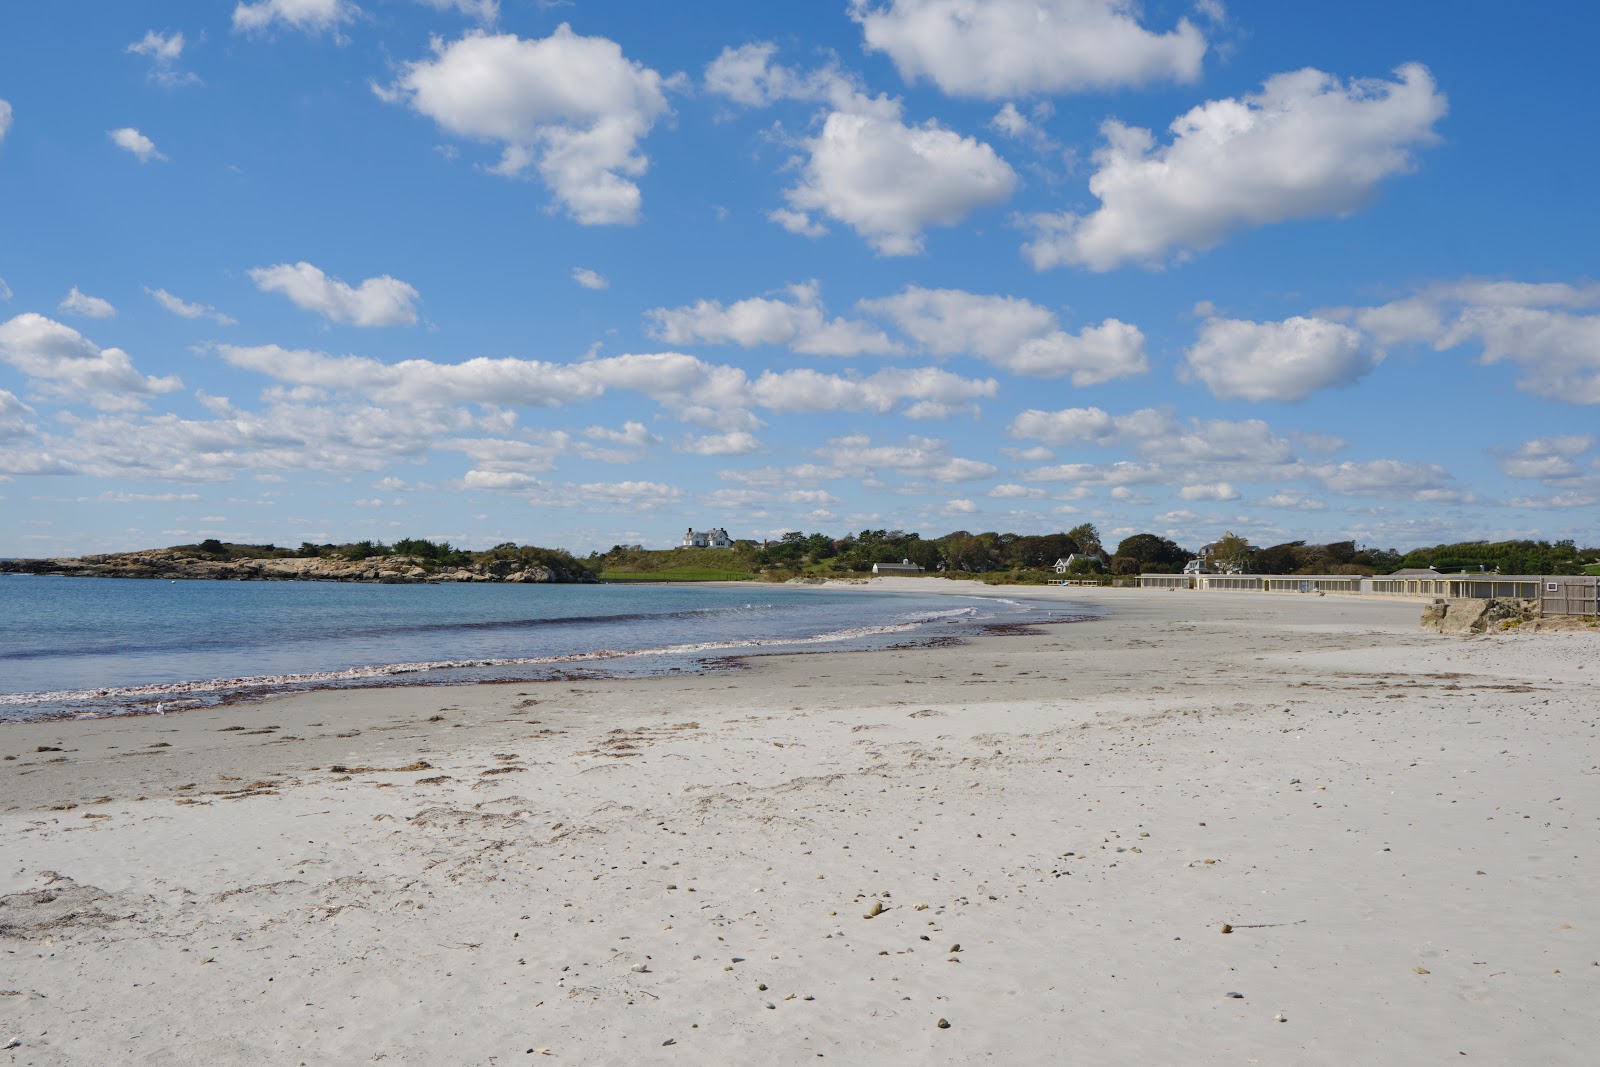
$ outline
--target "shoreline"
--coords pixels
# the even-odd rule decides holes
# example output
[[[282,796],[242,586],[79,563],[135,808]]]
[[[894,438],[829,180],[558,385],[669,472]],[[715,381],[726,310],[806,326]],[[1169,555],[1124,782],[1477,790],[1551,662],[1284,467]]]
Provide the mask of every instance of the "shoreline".
[[[557,683],[330,690],[172,716],[13,724],[0,732],[0,761],[0,845],[18,860],[0,872],[0,942],[13,995],[0,996],[0,1033],[17,1036],[16,1064],[350,1062],[501,1064],[550,1056],[574,1063],[732,1062],[750,1054],[851,1063],[1092,1062],[1458,1062],[1586,1062],[1593,1043],[1600,863],[1590,849],[1600,797],[1594,755],[1600,640],[1583,633],[1444,638],[1417,630],[1415,603],[1257,597],[1180,598],[1118,591],[1095,626],[968,638],[960,647],[752,657],[743,671]]]
[[[46,703],[64,706],[57,710],[20,719],[0,718],[0,729],[19,721],[90,721],[101,718],[183,713],[204,708],[237,706],[283,695],[344,689],[489,684],[530,684],[577,679],[612,679],[717,669],[717,665],[748,656],[802,651],[841,652],[899,646],[858,642],[905,632],[931,631],[939,619],[927,618],[919,622],[871,624],[862,629],[736,641],[695,642],[634,649],[605,647],[545,655],[480,657],[354,664],[311,671],[238,676],[200,677],[122,685],[99,685],[0,695],[0,708]],[[906,594],[967,599],[987,598],[960,588],[976,583],[948,582],[945,588],[877,588],[877,594]],[[712,588],[770,592],[773,585],[756,582],[697,583]],[[503,671],[499,678],[459,678],[459,671]],[[125,706],[114,710],[93,707],[90,702],[118,700]],[[647,663],[660,657],[662,664],[629,670],[625,663]],[[859,588],[867,584],[863,579],[838,583],[837,588]],[[672,665],[670,661],[687,657],[691,667]],[[1051,602],[1073,603],[1061,597],[1044,597]],[[937,642],[943,638],[926,635],[920,642]],[[1017,599],[990,596],[1009,605]],[[518,668],[529,672],[519,677],[512,672]]]

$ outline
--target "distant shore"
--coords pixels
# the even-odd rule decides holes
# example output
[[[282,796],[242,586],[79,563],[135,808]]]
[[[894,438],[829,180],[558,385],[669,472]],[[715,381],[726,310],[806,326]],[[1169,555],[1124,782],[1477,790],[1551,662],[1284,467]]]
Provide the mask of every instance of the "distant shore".
[[[7,961],[0,1029],[17,1064],[360,1062],[732,1063],[756,1049],[775,1062],[950,1064],[1091,1059],[1099,1063],[1589,1062],[1593,1047],[1600,860],[1589,846],[1600,793],[1592,740],[1600,635],[1585,633],[1444,637],[1419,631],[1414,602],[964,586],[960,595],[1091,601],[1106,617],[938,648],[751,658],[735,673],[312,693],[187,714],[0,726],[0,850],[18,859],[0,872],[0,947]]]
[[[404,584],[471,582],[552,583],[592,581],[590,577],[540,563],[506,560],[430,568],[407,556],[383,556],[354,560],[332,557],[305,557],[218,559],[160,549],[67,558],[0,560],[0,574],[28,574],[46,576],[175,580],[321,581]]]

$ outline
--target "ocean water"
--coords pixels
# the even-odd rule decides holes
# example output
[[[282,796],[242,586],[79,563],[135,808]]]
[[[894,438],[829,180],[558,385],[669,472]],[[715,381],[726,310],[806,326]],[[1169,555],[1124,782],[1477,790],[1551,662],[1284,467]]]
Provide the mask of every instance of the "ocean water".
[[[1087,608],[942,593],[903,593],[788,586],[580,585],[376,585],[343,583],[125,580],[0,575],[0,720],[109,715],[220,704],[293,690],[323,687],[528,680],[705,669],[725,657],[770,652],[879,648],[977,632],[991,626],[1082,618]]]

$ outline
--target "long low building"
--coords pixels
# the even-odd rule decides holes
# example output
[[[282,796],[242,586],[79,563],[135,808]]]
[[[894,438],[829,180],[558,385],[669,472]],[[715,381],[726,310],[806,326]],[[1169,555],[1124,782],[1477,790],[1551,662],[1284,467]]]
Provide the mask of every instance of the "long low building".
[[[1234,575],[1212,574],[1149,574],[1138,577],[1138,585],[1143,588],[1280,593],[1329,593],[1422,598],[1467,599],[1512,598],[1538,600],[1547,615],[1600,615],[1600,578],[1589,576],[1546,576],[1479,574],[1440,575],[1426,572],[1365,577],[1348,575]]]

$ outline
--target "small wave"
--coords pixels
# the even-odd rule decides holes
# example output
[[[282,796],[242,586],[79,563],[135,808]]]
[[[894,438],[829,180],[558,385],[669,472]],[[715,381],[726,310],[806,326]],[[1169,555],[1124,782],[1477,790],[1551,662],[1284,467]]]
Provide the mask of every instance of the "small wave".
[[[655,656],[692,655],[713,651],[800,646],[847,641],[914,630],[922,623],[909,621],[851,628],[802,637],[759,638],[688,643],[633,650],[598,649],[555,656],[457,659],[362,666],[328,671],[251,676],[118,687],[103,687],[35,693],[0,695],[0,707],[76,701],[179,697],[189,694],[315,686],[374,680],[432,671],[558,665]]]

